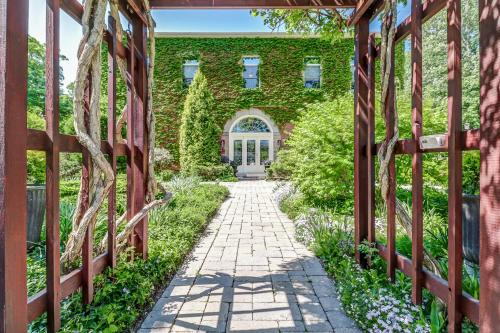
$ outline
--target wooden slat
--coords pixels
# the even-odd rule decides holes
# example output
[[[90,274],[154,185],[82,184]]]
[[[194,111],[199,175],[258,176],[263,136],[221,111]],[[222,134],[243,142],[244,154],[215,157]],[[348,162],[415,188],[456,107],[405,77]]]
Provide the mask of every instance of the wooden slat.
[[[112,16],[109,16],[108,20],[108,24],[111,34],[111,41],[108,45],[108,130],[108,142],[111,149],[109,156],[110,161],[113,172],[116,176],[117,164],[117,159],[115,151],[116,143],[116,89],[117,85],[116,76],[117,65],[116,60],[117,59],[116,48],[117,43],[116,36],[116,22]],[[115,244],[116,228],[116,177],[110,189],[108,197],[108,242],[107,246],[108,250],[108,265],[114,268],[116,265],[116,244]]]
[[[44,131],[32,129],[28,129],[27,142],[27,150],[44,151],[50,150],[49,139],[46,132]],[[76,136],[60,134],[59,137],[59,141],[60,147],[59,151],[62,153],[83,153],[83,148],[76,137]],[[127,156],[127,148],[126,144],[120,143],[116,143],[115,150],[116,156]],[[111,148],[108,141],[101,141],[101,150],[106,154],[110,154]]]
[[[365,260],[358,250],[359,245],[368,238],[368,215],[369,205],[367,196],[368,188],[368,161],[367,157],[368,141],[369,86],[368,77],[368,50],[369,28],[369,18],[366,16],[360,19],[356,25],[356,43],[355,66],[356,70],[355,79],[355,122],[354,126],[355,130],[354,155],[354,187],[355,209],[355,242],[356,250],[355,252],[358,263],[365,264]]]
[[[26,332],[27,326],[26,250],[26,166],[26,128],[28,48],[28,0],[0,0],[0,190],[0,323],[0,333],[15,333]]]
[[[340,8],[353,8],[357,5],[355,0],[322,0],[320,1],[310,0],[234,0],[150,0],[151,9],[277,9],[282,8],[287,9],[317,9]]]
[[[47,133],[49,148],[46,153],[46,257],[47,263],[46,267],[47,277],[47,328],[49,332],[57,332],[61,326],[61,315],[60,257],[59,212],[59,81],[60,77],[59,68],[59,27],[60,5],[59,0],[47,0],[46,13],[46,64],[45,68],[46,82],[46,93],[45,106]]]
[[[367,197],[368,205],[368,233],[367,238],[370,243],[374,243],[376,240],[375,217],[375,184],[376,180],[375,169],[375,155],[372,154],[371,151],[375,145],[375,114],[376,92],[375,88],[376,70],[375,48],[376,42],[375,34],[371,34],[369,38],[368,47],[368,140],[366,150],[368,170],[367,177],[368,175],[368,199]]]
[[[462,105],[461,62],[461,0],[447,0],[448,28],[447,38],[448,42],[448,255],[448,283],[449,287],[448,308],[448,332],[461,332],[462,313],[460,307],[460,297],[462,293],[462,163],[461,140],[462,114],[461,109]]]
[[[422,157],[421,153],[415,151],[412,157],[412,275],[412,301],[416,304],[421,304],[422,300],[422,281],[423,243],[423,170]],[[412,132],[413,140],[417,143],[422,133],[422,8],[420,0],[411,0],[411,48],[412,70]]]
[[[422,23],[424,23],[431,18],[446,6],[446,0],[426,0],[421,6],[422,17],[421,18]],[[410,16],[399,24],[397,28],[395,38],[396,42],[399,42],[405,39],[411,32],[411,16]]]
[[[372,11],[374,7],[379,7],[382,3],[382,1],[378,0],[358,0],[354,12],[347,22],[347,25],[352,25],[357,24],[357,23],[367,12]]]
[[[480,145],[481,157],[480,180],[480,259],[481,263],[480,270],[480,323],[482,332],[498,332],[500,325],[500,266],[499,262],[500,254],[500,89],[500,0],[479,0],[480,26],[480,125]]]
[[[136,111],[136,104],[134,90],[134,86],[136,81],[135,68],[135,54],[133,51],[128,59],[127,64],[127,104],[127,144],[129,153],[127,156],[127,209],[127,220],[130,220],[134,215],[136,211],[135,206],[135,197],[136,193],[135,190],[136,174],[135,167],[136,169],[135,158],[136,154],[135,137],[133,129],[136,127],[134,114]],[[127,45],[128,44],[131,49],[134,49],[134,39],[129,36]],[[133,234],[129,240],[131,246],[135,246],[135,238]]]
[[[396,178],[395,155],[393,154],[388,166],[388,191],[386,203],[387,209],[386,215],[387,227],[387,244],[389,255],[387,263],[387,275],[391,281],[395,281],[396,257]],[[395,111],[395,70],[393,65],[391,68],[389,75],[388,94],[385,104],[386,132],[386,138],[391,139],[394,134],[394,129],[392,125],[394,121]],[[395,63],[395,59],[394,48],[391,53],[387,56],[392,58],[392,64]]]
[[[135,183],[135,195],[134,214],[138,213],[145,204],[146,182],[146,175],[148,162],[147,143],[147,123],[146,119],[147,107],[147,64],[139,59],[146,59],[147,45],[147,32],[146,27],[142,21],[138,19],[134,19],[133,24],[133,30],[134,48],[141,57],[136,59],[137,63],[136,70],[136,89],[137,93],[135,118],[134,121],[136,127],[134,140],[136,148],[139,152],[135,157],[134,163]],[[135,246],[137,252],[143,259],[147,259],[147,218],[144,218],[135,226],[134,231],[136,238]]]
[[[61,300],[69,296],[78,290],[82,284],[82,266],[65,275],[60,279],[61,291]],[[28,321],[30,322],[36,319],[46,311],[47,307],[47,290],[44,289],[29,298],[28,303]],[[100,255],[93,260],[93,269],[94,277],[100,274],[108,267],[107,262],[108,254],[106,253]]]
[[[136,0],[123,0],[118,2],[122,14],[126,16],[127,20],[132,21],[137,18],[141,20],[143,24],[147,25],[148,23],[146,16],[144,14],[144,10],[142,4]]]
[[[446,304],[448,301],[448,285],[447,281],[439,277],[425,268],[422,269],[423,278],[423,284],[426,289]],[[479,324],[479,301],[467,293],[463,292],[460,298],[461,300],[461,310],[474,324]],[[396,258],[397,268],[407,276],[411,277],[412,264],[410,259],[396,252]],[[388,255],[387,248],[381,244],[377,244],[377,247],[382,258],[386,261]]]
[[[415,140],[411,139],[404,139],[398,141],[396,145],[396,154],[413,154],[416,152],[423,153],[427,153],[448,152],[448,147],[447,140],[446,138],[443,146],[439,148],[432,148],[421,149]],[[464,151],[479,150],[479,145],[480,139],[479,130],[476,129],[474,130],[461,131],[460,138],[461,150]],[[376,155],[381,143],[377,143],[372,150],[372,154]]]

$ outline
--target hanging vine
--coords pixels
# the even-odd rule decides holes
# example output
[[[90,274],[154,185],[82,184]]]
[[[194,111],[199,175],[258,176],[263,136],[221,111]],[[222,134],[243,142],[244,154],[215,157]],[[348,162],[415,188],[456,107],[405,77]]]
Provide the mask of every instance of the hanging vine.
[[[378,153],[379,165],[379,176],[381,187],[381,194],[386,207],[389,199],[390,178],[389,171],[389,167],[394,155],[396,144],[399,138],[398,114],[395,99],[390,97],[391,72],[394,65],[392,55],[394,51],[396,27],[397,15],[397,0],[384,0],[381,34],[381,115],[385,122],[386,128],[392,129],[393,137],[387,137],[380,147]],[[412,239],[412,220],[407,208],[401,201],[396,198],[396,216],[408,236]],[[424,258],[423,262],[424,266],[440,276],[444,276],[439,264],[437,260],[424,248]],[[387,108],[393,111],[393,115],[386,113]]]
[[[112,167],[101,150],[100,115],[101,46],[104,34],[106,9],[109,2],[110,8],[110,14],[117,23],[117,29],[116,38],[121,42],[125,34],[121,25],[118,7],[118,0],[86,0],[83,5],[82,28],[83,34],[78,51],[78,65],[74,93],[74,125],[77,139],[88,152],[91,160],[89,167],[89,187],[88,192],[82,174],[82,180],[77,202],[77,207],[72,222],[72,230],[69,235],[65,250],[61,258],[62,263],[69,263],[79,257],[85,237],[89,232],[93,236],[98,213],[109,193],[115,177]],[[146,116],[149,153],[148,158],[146,205],[126,223],[124,228],[117,236],[117,251],[119,252],[126,248],[127,240],[137,224],[144,218],[151,209],[168,202],[171,198],[171,194],[166,194],[162,199],[155,200],[157,185],[154,174],[154,119],[152,101],[152,95],[155,51],[154,30],[154,21],[152,17],[148,0],[142,0],[147,20],[149,45],[148,52],[149,57],[148,70],[148,100]],[[116,125],[118,142],[125,142],[121,135],[122,128],[126,121],[127,108],[125,107]],[[127,81],[127,65],[125,60],[117,57],[117,64],[122,80]],[[125,214],[115,222],[118,226],[126,220]],[[132,84],[132,95],[136,95],[135,89]],[[101,241],[101,246],[107,242],[106,238]],[[88,97],[89,103],[85,103]]]

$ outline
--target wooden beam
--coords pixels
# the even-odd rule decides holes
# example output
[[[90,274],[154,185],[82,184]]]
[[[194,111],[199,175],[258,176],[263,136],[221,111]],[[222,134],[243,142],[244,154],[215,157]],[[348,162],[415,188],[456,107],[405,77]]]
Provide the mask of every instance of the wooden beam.
[[[415,151],[412,157],[412,275],[412,301],[416,304],[421,304],[422,300],[422,284],[423,276],[422,272],[423,254],[423,171],[422,153]],[[417,143],[422,133],[422,65],[422,11],[421,0],[411,0],[411,50],[412,72],[412,137]]]
[[[429,292],[439,298],[446,304],[448,300],[448,286],[447,281],[441,278],[423,267],[422,273],[423,275],[423,283],[425,288],[429,290]],[[464,291],[460,297],[461,305],[461,310],[474,324],[479,324],[479,301],[466,293]],[[397,268],[407,276],[411,278],[411,270],[412,264],[410,259],[405,257],[399,253],[396,253],[396,262]],[[377,243],[377,247],[381,256],[385,260],[387,260],[388,254],[387,248],[384,245]],[[488,332],[494,333],[497,331],[489,331]]]
[[[60,281],[61,289],[61,296],[63,299],[69,296],[82,287],[82,267],[80,267],[61,277]],[[36,319],[47,310],[47,290],[44,289],[29,298],[28,303],[28,321],[30,322]],[[92,270],[94,277],[102,273],[108,266],[108,254],[104,253],[93,259],[93,270]]]
[[[448,281],[449,288],[448,305],[448,332],[461,332],[462,322],[462,315],[460,307],[460,298],[462,292],[462,175],[461,129],[462,125],[462,81],[461,58],[461,0],[447,0],[447,7],[448,77],[448,201]]]
[[[370,180],[369,173],[369,162],[367,155],[369,152],[368,144],[369,140],[369,92],[370,86],[369,82],[368,53],[369,29],[369,18],[365,16],[360,19],[356,25],[355,70],[355,90],[354,141],[354,189],[355,211],[355,233],[356,259],[360,264],[364,264],[365,260],[359,251],[359,245],[368,238],[369,220],[369,212],[370,206],[367,194]]]
[[[420,5],[422,13],[421,18],[422,23],[424,23],[431,18],[446,6],[446,0],[428,0]],[[411,15],[398,25],[396,32],[395,38],[396,42],[400,42],[408,36],[410,35],[411,31]]]
[[[368,45],[368,125],[368,138],[366,150],[368,169],[368,190],[367,194],[368,206],[368,242],[375,243],[376,239],[376,228],[375,221],[376,215],[375,210],[376,206],[375,201],[375,185],[376,181],[375,166],[376,156],[370,152],[375,145],[375,133],[376,129],[375,124],[376,102],[376,90],[375,86],[376,76],[376,60],[375,51],[376,39],[374,34],[370,34]]]
[[[108,122],[107,135],[108,143],[111,149],[109,156],[110,163],[114,173],[116,176],[117,170],[116,141],[116,99],[117,77],[117,50],[116,27],[116,21],[112,16],[108,16],[108,26],[110,30],[110,40],[108,44]],[[115,177],[108,196],[108,242],[107,246],[108,250],[108,265],[115,269],[117,256],[116,255],[116,177]]]
[[[60,274],[60,239],[59,216],[59,169],[60,165],[59,144],[59,82],[60,74],[59,57],[59,34],[60,0],[47,0],[46,13],[46,66],[45,70],[46,78],[46,98],[45,102],[46,122],[46,131],[49,142],[49,148],[46,152],[46,251],[47,264],[46,266],[47,282],[47,328],[49,332],[57,332],[61,326],[61,307],[60,303],[61,297]]]
[[[382,1],[378,0],[359,0],[356,5],[355,11],[354,12],[347,22],[347,25],[353,25],[357,23],[360,19],[360,18],[364,16],[368,11],[378,7],[382,4]]]
[[[500,199],[500,64],[500,0],[479,0],[480,26],[480,43],[480,146],[481,156],[480,179],[480,320],[481,332],[488,333],[498,332],[500,325]]]
[[[26,190],[27,164],[26,154],[27,94],[28,42],[28,0],[0,0],[0,190],[0,333],[16,333],[27,332],[27,292],[26,273],[27,241],[26,236],[27,202]]]
[[[341,8],[356,8],[356,0],[151,0],[150,3],[152,9],[318,9]]]

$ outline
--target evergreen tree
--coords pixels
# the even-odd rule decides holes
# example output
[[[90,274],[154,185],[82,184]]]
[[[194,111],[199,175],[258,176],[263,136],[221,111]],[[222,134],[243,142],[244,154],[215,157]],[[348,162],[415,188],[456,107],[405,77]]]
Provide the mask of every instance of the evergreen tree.
[[[182,171],[188,174],[195,174],[197,166],[205,166],[217,164],[220,160],[219,139],[220,129],[215,120],[214,116],[215,100],[208,87],[207,81],[204,75],[199,70],[189,88],[181,118],[180,137],[180,162]]]

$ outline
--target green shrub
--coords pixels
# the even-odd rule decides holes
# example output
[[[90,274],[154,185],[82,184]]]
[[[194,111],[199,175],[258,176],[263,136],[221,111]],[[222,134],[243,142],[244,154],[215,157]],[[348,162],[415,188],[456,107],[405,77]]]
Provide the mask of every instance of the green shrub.
[[[198,71],[191,85],[185,102],[181,120],[180,137],[180,162],[182,171],[188,174],[194,174],[194,169],[198,166],[204,166],[216,164],[220,161],[220,154],[219,139],[220,129],[215,120],[213,114],[215,102],[214,98],[209,89],[207,81],[201,71]]]
[[[291,135],[286,143],[287,147],[278,153],[278,160],[271,168],[272,172],[283,174],[289,173],[292,182],[313,206],[335,208],[348,211],[352,210],[353,192],[353,120],[353,97],[350,93],[331,102],[312,104],[302,111]]]
[[[202,165],[198,165],[193,168],[193,174],[200,176],[203,180],[210,181],[220,180],[221,181],[234,181],[236,178],[234,174],[234,170],[232,166],[228,164],[222,164],[218,165],[212,165],[206,166]]]
[[[45,154],[44,152],[34,151],[27,151],[27,182],[30,184],[41,184],[45,183],[45,166],[46,168]]]
[[[463,192],[469,194],[475,195],[479,195],[480,168],[480,151],[473,151],[471,152],[467,152],[463,154]]]

